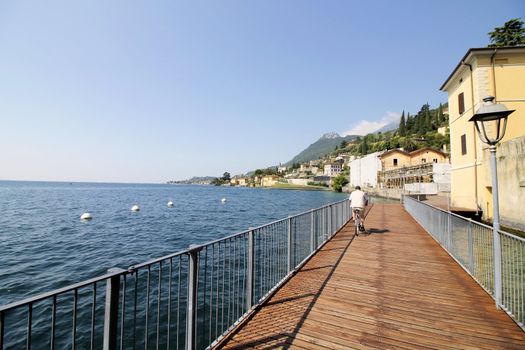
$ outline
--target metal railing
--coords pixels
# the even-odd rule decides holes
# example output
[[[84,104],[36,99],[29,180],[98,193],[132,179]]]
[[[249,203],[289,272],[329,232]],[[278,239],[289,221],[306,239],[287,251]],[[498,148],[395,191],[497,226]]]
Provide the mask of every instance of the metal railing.
[[[492,297],[496,299],[496,290],[500,288],[501,301],[498,305],[512,317],[521,328],[525,330],[525,239],[500,230],[498,232],[500,243],[499,255],[494,249],[493,228],[489,226],[424,203],[420,202],[413,198],[406,196],[404,200],[404,207],[415,219]],[[500,257],[500,268],[496,268],[495,257]],[[501,283],[495,283],[498,279]]]
[[[267,298],[351,218],[348,199],[315,209],[201,245],[191,246],[186,250],[123,269],[111,269],[104,275],[27,299],[0,307],[0,349],[137,349],[203,349],[214,345]]]

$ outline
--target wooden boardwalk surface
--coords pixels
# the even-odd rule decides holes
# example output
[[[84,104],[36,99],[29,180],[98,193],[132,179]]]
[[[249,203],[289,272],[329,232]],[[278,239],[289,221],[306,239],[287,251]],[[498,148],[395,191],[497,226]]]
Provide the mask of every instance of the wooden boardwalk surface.
[[[494,302],[410,216],[397,204],[374,204],[366,220],[366,226],[372,234],[353,238],[353,223],[346,226],[263,306],[255,315],[239,328],[222,348],[227,349],[474,349],[525,349],[525,333],[503,312],[495,309]]]

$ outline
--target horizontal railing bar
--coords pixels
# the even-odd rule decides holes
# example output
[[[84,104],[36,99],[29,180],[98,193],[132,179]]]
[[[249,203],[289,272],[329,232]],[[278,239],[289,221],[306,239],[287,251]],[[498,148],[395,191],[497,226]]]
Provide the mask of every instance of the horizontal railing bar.
[[[109,273],[99,276],[77,283],[48,292],[40,294],[36,296],[24,299],[23,300],[0,306],[0,312],[4,312],[12,309],[18,307],[37,302],[47,298],[66,293],[75,289],[81,288],[95,283],[103,281],[115,276],[119,275],[123,275],[129,273],[129,272],[125,270],[120,272]]]
[[[499,233],[505,236],[506,236],[511,239],[515,239],[524,243],[525,243],[525,238],[509,233],[505,231],[498,230]]]
[[[434,206],[430,204],[419,201],[411,197],[406,197],[406,198],[416,202],[442,212],[448,215],[449,214],[452,216],[462,220],[470,222],[475,225],[486,228],[487,229],[493,230],[493,227],[489,225],[467,218],[457,214],[450,211],[447,211],[441,208]],[[499,232],[504,234],[513,238],[516,238],[524,242],[525,242],[525,239],[507,232],[501,230],[497,232]]]

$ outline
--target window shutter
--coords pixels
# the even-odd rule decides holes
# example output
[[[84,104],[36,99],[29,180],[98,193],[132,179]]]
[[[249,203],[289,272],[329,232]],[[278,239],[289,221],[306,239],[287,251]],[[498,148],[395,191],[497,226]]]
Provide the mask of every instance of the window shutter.
[[[460,93],[458,96],[458,103],[459,113],[460,115],[464,113],[465,109],[464,100],[464,93]]]
[[[466,136],[464,133],[461,137],[461,154],[464,155],[467,153],[466,140]]]

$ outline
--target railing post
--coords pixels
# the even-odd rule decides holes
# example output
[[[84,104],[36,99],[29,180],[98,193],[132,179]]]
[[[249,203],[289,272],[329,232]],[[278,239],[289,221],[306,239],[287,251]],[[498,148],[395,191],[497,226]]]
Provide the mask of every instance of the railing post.
[[[188,276],[188,299],[187,306],[186,329],[186,350],[194,350],[196,347],[195,341],[196,321],[197,297],[198,277],[199,253],[202,247],[197,245],[191,245],[188,253],[189,257]]]
[[[328,208],[329,224],[329,237],[331,237],[333,233],[333,227],[332,223],[333,219],[332,205],[330,204]]]
[[[288,222],[287,243],[287,270],[289,274],[292,270],[292,255],[293,257],[292,251],[293,247],[292,242],[292,217],[288,217]]]
[[[117,348],[118,314],[119,303],[120,283],[120,274],[107,279],[106,285],[105,306],[104,326],[103,343],[103,350],[112,350]],[[112,268],[107,270],[107,274],[122,272],[126,271],[119,268]]]
[[[253,305],[253,298],[254,276],[254,233],[252,228],[250,228],[248,234],[248,250],[247,273],[247,279],[246,284],[247,282],[246,293],[246,304],[247,310],[250,310]]]
[[[4,345],[3,347],[4,341],[4,327],[5,319],[4,312],[0,312],[0,350],[4,349]]]
[[[467,229],[468,228],[468,244],[469,264],[469,268],[472,275],[474,275],[474,266],[473,247],[473,241],[472,226],[472,222],[469,218]]]
[[[311,222],[310,235],[310,251],[312,254],[315,249],[315,245],[314,226],[314,210],[311,210],[310,217]]]
[[[452,245],[451,239],[452,231],[452,215],[449,211],[447,214],[448,221],[447,224],[447,244],[446,244],[448,252],[452,253],[451,247]]]

